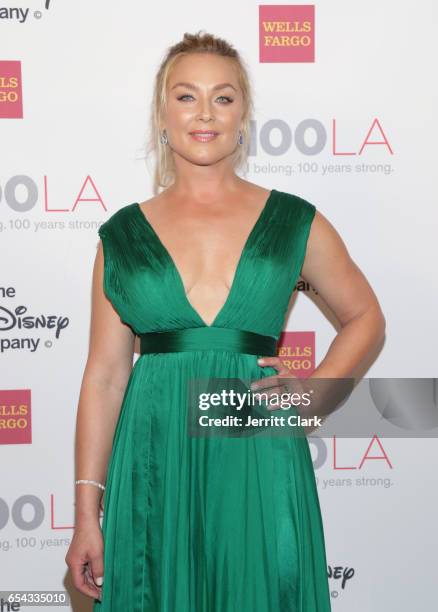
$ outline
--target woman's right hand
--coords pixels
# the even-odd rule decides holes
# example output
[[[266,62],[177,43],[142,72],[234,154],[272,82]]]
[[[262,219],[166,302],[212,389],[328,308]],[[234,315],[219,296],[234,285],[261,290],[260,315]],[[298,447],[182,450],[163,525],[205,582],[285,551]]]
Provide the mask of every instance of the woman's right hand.
[[[104,546],[102,533],[99,520],[85,523],[76,526],[70,546],[66,555],[65,560],[72,574],[73,582],[74,586],[82,593],[88,596],[101,600],[101,585],[103,581],[103,548]]]

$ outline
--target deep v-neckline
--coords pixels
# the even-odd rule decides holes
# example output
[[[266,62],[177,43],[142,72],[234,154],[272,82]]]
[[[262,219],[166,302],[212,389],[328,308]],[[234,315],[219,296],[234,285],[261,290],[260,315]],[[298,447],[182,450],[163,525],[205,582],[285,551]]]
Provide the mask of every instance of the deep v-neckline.
[[[231,300],[236,287],[243,264],[251,242],[254,238],[262,222],[267,215],[271,202],[273,201],[276,190],[272,188],[265,202],[263,207],[249,233],[245,241],[236,265],[231,285],[225,301],[216,314],[211,324],[207,324],[203,318],[190,301],[186,293],[183,279],[177,267],[174,259],[154,228],[147,218],[138,202],[133,203],[133,207],[138,213],[142,221],[144,227],[149,230],[164,255],[167,259],[173,272],[185,303],[201,325],[205,327],[214,327],[217,323],[220,317],[228,306]]]

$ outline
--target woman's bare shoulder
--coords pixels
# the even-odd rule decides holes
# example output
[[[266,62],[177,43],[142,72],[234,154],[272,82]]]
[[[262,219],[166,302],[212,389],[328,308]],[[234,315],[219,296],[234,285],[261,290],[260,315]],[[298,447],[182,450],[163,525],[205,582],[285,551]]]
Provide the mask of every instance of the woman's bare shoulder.
[[[241,187],[240,186],[242,198],[246,199],[249,201],[255,201],[259,200],[264,201],[268,198],[271,193],[272,189],[266,188],[257,184],[253,183],[249,181],[243,181]]]
[[[156,195],[155,195],[148,199],[141,201],[139,204],[141,208],[149,207],[153,207],[157,204],[165,199],[165,194],[166,196],[168,195],[164,193],[166,192],[162,192]]]
[[[248,181],[243,180],[236,193],[236,197],[243,200],[247,200],[248,202],[252,202],[255,200],[265,200],[273,190]],[[138,203],[143,210],[147,209],[151,210],[158,207],[162,204],[168,203],[174,198],[179,198],[170,187],[160,193]]]

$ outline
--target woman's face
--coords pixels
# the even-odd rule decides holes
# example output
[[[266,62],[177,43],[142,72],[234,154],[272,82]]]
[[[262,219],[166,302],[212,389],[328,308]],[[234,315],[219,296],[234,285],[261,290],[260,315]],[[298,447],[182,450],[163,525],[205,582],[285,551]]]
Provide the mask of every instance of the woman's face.
[[[168,138],[168,144],[174,153],[175,163],[178,163],[178,156],[196,165],[210,165],[218,162],[233,153],[238,145],[239,131],[242,126],[242,115],[244,110],[242,93],[238,83],[238,75],[236,67],[231,59],[207,53],[194,53],[178,58],[172,68],[167,83],[167,107],[162,119],[161,130],[166,129]],[[205,134],[193,134],[202,130]]]

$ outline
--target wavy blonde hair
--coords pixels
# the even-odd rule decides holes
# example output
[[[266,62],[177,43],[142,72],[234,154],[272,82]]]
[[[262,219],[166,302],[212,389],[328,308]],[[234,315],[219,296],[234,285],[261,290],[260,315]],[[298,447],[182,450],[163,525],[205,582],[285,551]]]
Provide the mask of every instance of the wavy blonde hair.
[[[210,53],[231,59],[237,68],[239,85],[243,95],[244,110],[242,120],[242,128],[243,144],[238,146],[233,154],[233,167],[236,172],[245,166],[249,153],[250,123],[253,111],[253,105],[250,80],[245,63],[238,51],[225,40],[200,30],[197,34],[185,33],[181,41],[168,48],[156,74],[151,109],[149,138],[146,143],[146,160],[151,154],[155,154],[155,167],[153,173],[154,187],[154,193],[171,185],[175,179],[175,168],[171,151],[167,145],[163,145],[160,140],[160,126],[163,110],[166,105],[166,93],[167,83],[171,68],[178,57],[194,53]]]

